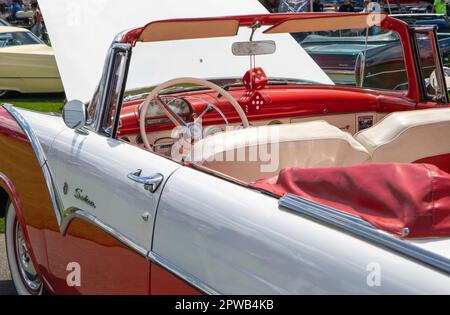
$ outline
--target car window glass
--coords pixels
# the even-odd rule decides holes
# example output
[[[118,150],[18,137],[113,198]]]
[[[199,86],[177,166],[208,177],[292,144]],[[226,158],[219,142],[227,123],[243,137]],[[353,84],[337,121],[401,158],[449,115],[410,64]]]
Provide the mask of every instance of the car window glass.
[[[12,46],[29,45],[42,44],[42,41],[38,39],[35,35],[29,32],[12,32],[8,33],[1,33],[0,36],[0,47],[8,47]]]

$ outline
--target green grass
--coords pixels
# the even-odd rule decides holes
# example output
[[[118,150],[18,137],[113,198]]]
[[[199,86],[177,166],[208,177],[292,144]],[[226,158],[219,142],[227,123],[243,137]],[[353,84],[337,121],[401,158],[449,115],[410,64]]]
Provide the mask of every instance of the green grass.
[[[4,233],[4,219],[2,218],[0,218],[0,233]]]
[[[19,107],[32,110],[44,112],[60,112],[64,104],[64,100],[65,98],[64,94],[31,94],[27,95],[14,93],[0,99],[0,103],[8,103],[13,105]]]

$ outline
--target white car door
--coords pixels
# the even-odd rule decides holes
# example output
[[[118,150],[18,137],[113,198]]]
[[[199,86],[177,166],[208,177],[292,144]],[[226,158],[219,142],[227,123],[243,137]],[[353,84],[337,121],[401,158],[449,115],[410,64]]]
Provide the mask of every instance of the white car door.
[[[64,234],[48,232],[46,239],[50,273],[62,280],[69,276],[74,262],[79,265],[81,276],[81,286],[72,288],[67,281],[59,281],[55,291],[73,294],[91,294],[95,293],[114,294],[148,294],[150,286],[150,264],[146,256],[151,249],[155,214],[165,182],[181,165],[162,157],[120,141],[90,132],[86,135],[80,134],[72,130],[66,130],[55,139],[48,162],[52,172],[53,180],[60,195],[61,208],[65,210],[62,215],[61,228]],[[75,209],[84,213],[84,218],[74,217],[67,214]],[[153,181],[154,185],[144,185],[145,181]]]
[[[54,179],[62,198],[64,209],[75,207],[93,214],[96,218],[119,231],[135,243],[149,251],[152,238],[153,219],[164,183],[169,177],[180,165],[162,157],[115,139],[105,137],[92,132],[87,135],[83,135],[68,129],[56,138],[53,146],[52,159],[50,166],[53,172]],[[154,191],[140,182],[147,177],[155,179]]]

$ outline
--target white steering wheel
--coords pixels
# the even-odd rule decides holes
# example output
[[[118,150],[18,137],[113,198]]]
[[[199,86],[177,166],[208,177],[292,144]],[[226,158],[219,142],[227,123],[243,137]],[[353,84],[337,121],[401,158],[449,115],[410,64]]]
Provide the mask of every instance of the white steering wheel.
[[[184,120],[167,105],[162,101],[159,95],[160,92],[172,86],[177,85],[186,84],[204,86],[213,90],[220,94],[232,104],[239,116],[242,122],[243,128],[249,128],[249,123],[247,117],[239,104],[232,95],[231,95],[225,90],[219,86],[211,82],[205,80],[193,78],[177,78],[163,83],[150,92],[143,104],[140,113],[140,131],[142,139],[146,149],[153,151],[153,149],[148,140],[146,129],[146,115],[150,105],[153,100],[156,100],[156,102],[160,108],[176,126],[188,127],[188,125]]]

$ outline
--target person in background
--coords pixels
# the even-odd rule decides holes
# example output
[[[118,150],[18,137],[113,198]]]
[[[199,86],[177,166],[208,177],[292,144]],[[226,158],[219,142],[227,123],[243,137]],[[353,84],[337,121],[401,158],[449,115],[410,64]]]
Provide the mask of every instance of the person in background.
[[[363,4],[363,8],[362,12],[365,13],[370,13],[371,11],[371,9],[369,5],[371,1],[369,0],[364,0]]]
[[[313,12],[324,12],[324,7],[322,3],[321,4],[321,0],[314,0],[313,5]]]
[[[350,2],[349,0],[344,0],[343,6],[342,4],[339,8],[339,12],[355,12],[355,10],[353,6]]]
[[[433,8],[432,11],[438,14],[444,14],[446,17],[447,13],[447,0],[434,0]]]
[[[308,12],[308,4],[310,0],[281,0],[279,6],[279,13],[293,13],[304,12]]]
[[[23,9],[20,0],[13,0],[10,9],[11,14],[10,16],[10,20],[13,22],[17,21],[17,12],[22,11]]]
[[[33,13],[32,32],[39,38],[41,38],[42,34],[42,16],[38,3],[32,3],[31,8],[32,6]]]

